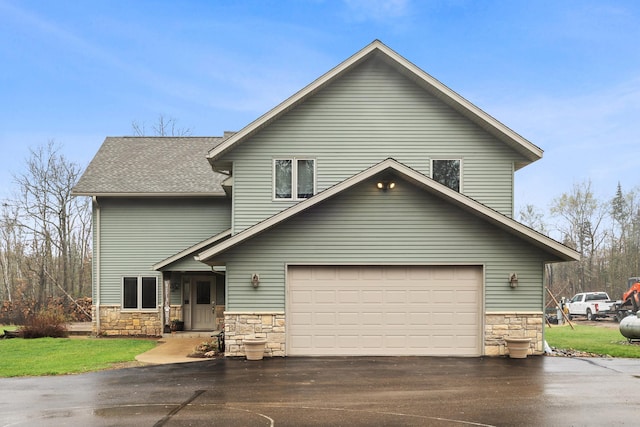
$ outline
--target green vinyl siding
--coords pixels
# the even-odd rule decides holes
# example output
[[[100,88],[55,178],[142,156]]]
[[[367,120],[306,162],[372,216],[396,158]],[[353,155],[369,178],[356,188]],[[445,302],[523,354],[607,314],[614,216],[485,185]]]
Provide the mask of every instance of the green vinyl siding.
[[[230,201],[224,198],[194,199],[178,198],[166,199],[100,198],[100,262],[101,304],[121,304],[121,282],[123,276],[157,276],[159,285],[162,285],[162,272],[152,270],[153,265],[230,227]],[[201,263],[184,259],[176,262],[178,267],[196,271],[210,271],[209,267]],[[94,260],[98,249],[94,238]],[[158,290],[158,298],[160,304],[162,291]],[[94,228],[97,223],[94,209]]]
[[[372,60],[357,67],[300,104],[229,152],[222,160],[234,162],[234,233],[239,232],[291,205],[293,202],[273,201],[273,159],[295,157],[316,159],[317,190],[321,191],[387,158],[392,158],[428,176],[431,158],[460,158],[463,163],[463,190],[465,194],[508,216],[513,214],[513,178],[514,162],[524,160],[519,154],[382,61]]]
[[[482,265],[485,269],[485,309],[489,311],[510,310],[543,310],[543,277],[544,261],[555,259],[531,245],[457,207],[453,206],[405,181],[396,179],[396,188],[385,192],[377,189],[374,180],[362,183],[331,199],[216,257],[226,262],[228,299],[227,310],[284,310],[286,264],[352,264],[356,265],[379,264],[388,265],[417,264],[428,265],[451,264],[465,264]],[[519,285],[516,290],[509,287],[508,278],[513,271],[519,275]],[[260,285],[256,290],[251,286],[250,279],[252,273],[260,274]]]

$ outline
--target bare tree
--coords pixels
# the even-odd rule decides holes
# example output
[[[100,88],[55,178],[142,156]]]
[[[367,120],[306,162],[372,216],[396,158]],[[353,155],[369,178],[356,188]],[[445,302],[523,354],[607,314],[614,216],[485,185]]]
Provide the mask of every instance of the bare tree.
[[[189,128],[178,127],[177,122],[179,121],[172,117],[166,117],[162,114],[160,114],[156,122],[151,127],[153,137],[154,136],[191,136],[192,132]],[[132,129],[135,136],[147,136],[145,122],[140,123],[140,122],[134,120],[132,123]]]
[[[26,268],[32,276],[32,282],[38,284],[35,293],[40,302],[56,293],[54,283],[60,284],[65,291],[76,292],[83,287],[78,282],[78,271],[74,271],[74,261],[77,251],[77,242],[82,240],[82,245],[87,245],[88,204],[86,200],[80,200],[72,197],[71,192],[81,173],[81,169],[77,164],[67,161],[52,141],[47,144],[31,151],[31,155],[27,162],[25,172],[14,177],[19,187],[18,196],[14,203],[18,212],[17,223],[24,231],[28,247],[28,255],[24,261]]]
[[[565,193],[554,200],[551,209],[551,214],[560,219],[557,229],[561,233],[563,242],[577,250],[581,255],[581,259],[577,264],[577,269],[569,280],[577,280],[577,288],[575,282],[571,283],[572,291],[580,290],[581,291],[588,290],[595,286],[600,286],[595,280],[600,276],[595,268],[598,254],[607,237],[608,233],[604,226],[604,221],[609,211],[609,202],[599,202],[595,197],[591,189],[591,182],[587,181],[580,184],[575,184],[570,193]]]

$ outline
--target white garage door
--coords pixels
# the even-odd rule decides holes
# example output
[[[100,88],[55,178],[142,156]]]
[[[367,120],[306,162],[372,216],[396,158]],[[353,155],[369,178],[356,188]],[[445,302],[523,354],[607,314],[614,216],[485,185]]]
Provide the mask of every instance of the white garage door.
[[[477,356],[481,354],[482,267],[475,266],[290,266],[288,270],[287,321],[287,354],[292,355],[440,355]]]

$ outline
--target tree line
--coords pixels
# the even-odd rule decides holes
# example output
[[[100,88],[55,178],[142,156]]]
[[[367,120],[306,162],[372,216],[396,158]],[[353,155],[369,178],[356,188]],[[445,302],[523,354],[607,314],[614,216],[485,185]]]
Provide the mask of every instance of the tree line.
[[[519,220],[526,225],[578,251],[581,255],[581,261],[546,265],[547,285],[556,296],[570,297],[579,292],[596,291],[606,291],[613,300],[620,299],[627,288],[627,278],[640,276],[640,190],[635,188],[625,192],[619,182],[612,197],[604,200],[597,198],[592,189],[592,184],[589,180],[573,185],[572,190],[554,198],[547,213],[531,205],[526,205],[519,211]]]
[[[71,192],[82,172],[81,166],[67,160],[52,141],[31,151],[22,173],[14,175],[15,193],[1,202],[0,215],[0,299],[3,303],[4,317],[8,316],[12,310],[20,310],[23,317],[40,308],[46,308],[47,302],[53,299],[68,301],[91,295],[91,199],[84,197],[73,197]]]

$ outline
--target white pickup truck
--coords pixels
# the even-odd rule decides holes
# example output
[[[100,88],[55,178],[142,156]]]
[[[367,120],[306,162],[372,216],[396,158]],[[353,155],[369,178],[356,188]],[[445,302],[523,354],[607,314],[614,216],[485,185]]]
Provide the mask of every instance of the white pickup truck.
[[[587,320],[596,320],[600,318],[612,316],[616,313],[610,310],[615,301],[611,300],[606,292],[586,292],[576,294],[572,299],[565,304],[569,318],[576,316],[586,316]]]

